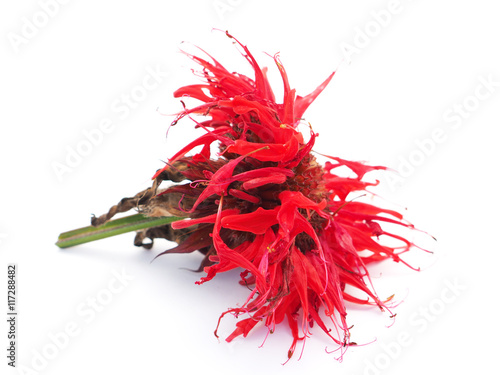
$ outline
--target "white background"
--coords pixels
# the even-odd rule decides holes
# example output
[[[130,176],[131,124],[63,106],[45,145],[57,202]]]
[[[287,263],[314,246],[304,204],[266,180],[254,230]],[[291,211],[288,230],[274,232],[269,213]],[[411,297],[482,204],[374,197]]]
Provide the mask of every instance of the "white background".
[[[433,1],[427,0],[375,1],[158,1],[72,1],[47,8],[44,1],[3,2],[0,12],[2,40],[0,45],[1,145],[1,196],[0,239],[2,311],[6,310],[7,263],[18,264],[18,364],[26,367],[20,373],[68,374],[219,373],[300,373],[318,371],[335,374],[395,374],[482,373],[488,367],[497,368],[495,344],[499,334],[496,280],[498,253],[498,165],[500,66],[498,7],[494,1]],[[318,329],[308,341],[299,362],[300,344],[293,359],[283,367],[291,337],[285,324],[260,347],[266,332],[262,327],[228,345],[223,339],[237,323],[231,316],[222,321],[220,342],[212,335],[220,313],[244,300],[248,291],[237,285],[238,273],[225,274],[200,287],[193,283],[202,275],[185,270],[196,268],[201,258],[197,254],[164,256],[150,262],[155,255],[173,245],[159,241],[150,252],[132,246],[133,233],[61,251],[54,244],[60,232],[88,225],[91,213],[100,214],[121,199],[149,186],[152,174],[184,143],[195,135],[186,121],[164,136],[172,114],[182,107],[171,95],[178,86],[195,82],[188,59],[178,52],[183,40],[207,50],[230,69],[250,74],[249,68],[225,35],[211,28],[227,29],[251,49],[262,66],[269,66],[271,79],[279,87],[279,76],[269,55],[279,52],[293,87],[304,96],[337,67],[339,71],[330,85],[305,115],[320,136],[314,150],[322,153],[389,166],[407,175],[398,185],[384,177],[376,192],[404,211],[409,220],[438,239],[436,243],[421,236],[415,237],[436,253],[430,257],[417,249],[406,258],[423,271],[417,273],[391,261],[371,268],[375,287],[381,296],[395,295],[400,300],[395,323],[375,309],[348,308],[353,341],[372,344],[348,350],[341,364],[323,350],[336,348]],[[112,120],[112,130],[59,179],[53,163],[65,163],[69,152],[85,140],[84,131],[95,130],[103,119]],[[168,72],[130,113],[118,112],[112,104],[139,87],[150,69]],[[88,299],[112,295],[106,291],[116,272],[134,277],[91,316]],[[6,366],[7,323],[0,329],[1,372],[17,373]],[[54,352],[51,335],[60,336],[69,323],[77,332]],[[467,109],[453,121],[444,119],[459,107]],[[441,129],[440,144],[423,142]],[[341,46],[357,47],[349,60]],[[426,156],[419,149],[418,142],[428,145]],[[495,81],[489,92],[481,81]],[[37,353],[51,357],[42,363]]]

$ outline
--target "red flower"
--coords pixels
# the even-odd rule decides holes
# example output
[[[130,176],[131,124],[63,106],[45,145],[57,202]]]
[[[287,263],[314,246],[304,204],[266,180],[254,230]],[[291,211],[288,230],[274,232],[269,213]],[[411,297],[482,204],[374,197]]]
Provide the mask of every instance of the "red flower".
[[[242,268],[240,284],[251,286],[251,293],[244,303],[223,313],[247,317],[237,323],[227,342],[241,335],[245,336],[261,321],[271,333],[286,319],[294,339],[287,355],[292,356],[298,342],[310,336],[309,327],[316,323],[342,350],[351,344],[346,316],[345,301],[361,304],[373,304],[384,310],[384,304],[369,285],[368,263],[389,259],[404,263],[399,256],[414,245],[404,238],[383,229],[381,224],[393,224],[412,228],[399,213],[357,201],[349,201],[353,193],[366,192],[366,188],[377,184],[363,181],[365,173],[386,167],[367,165],[334,157],[322,167],[311,153],[317,135],[311,131],[308,142],[297,129],[304,112],[331,80],[333,73],[312,93],[303,97],[290,88],[286,72],[276,56],[274,60],[281,74],[285,91],[281,104],[277,102],[265,74],[247,48],[233,38],[243,51],[243,55],[253,68],[255,75],[253,79],[237,73],[231,73],[211,57],[207,60],[192,55],[188,55],[202,67],[201,75],[205,82],[180,88],[173,95],[198,99],[202,104],[183,111],[172,125],[187,116],[207,132],[181,149],[154,176],[155,186],[135,200],[151,217],[169,213],[188,217],[172,224],[170,229],[144,231],[137,242],[144,238],[164,237],[177,240],[178,246],[161,254],[200,251],[206,255],[201,267],[206,273],[197,284],[209,281],[219,273],[238,268]],[[348,167],[357,177],[343,177],[335,174],[337,167]],[[383,245],[378,239],[388,236],[399,241],[400,247]],[[364,292],[366,299],[353,296],[346,289],[346,285]],[[163,180],[180,182],[161,191],[156,189]],[[205,119],[199,123],[192,115],[202,115]],[[187,155],[199,145],[202,149],[193,155]],[[218,145],[218,154],[213,152],[213,144]],[[321,310],[326,314],[327,322],[320,315]]]

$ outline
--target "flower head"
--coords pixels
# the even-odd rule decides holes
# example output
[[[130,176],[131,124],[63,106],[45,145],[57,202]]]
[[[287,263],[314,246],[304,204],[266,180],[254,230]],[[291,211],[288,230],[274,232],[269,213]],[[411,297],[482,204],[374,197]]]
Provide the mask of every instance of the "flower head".
[[[124,203],[122,210],[137,206],[150,216],[175,215],[187,218],[169,226],[149,229],[138,234],[136,244],[141,245],[143,239],[161,237],[177,240],[178,246],[161,254],[201,251],[205,256],[200,269],[207,273],[197,283],[206,283],[219,273],[242,268],[240,284],[248,286],[251,291],[245,302],[222,313],[243,316],[227,341],[241,335],[246,336],[261,321],[272,333],[278,324],[287,321],[293,337],[288,356],[292,356],[298,342],[310,336],[309,327],[316,323],[341,349],[351,345],[345,302],[375,305],[384,310],[385,305],[370,286],[367,264],[387,259],[405,263],[399,256],[414,245],[404,238],[383,229],[383,225],[391,224],[412,228],[399,213],[359,201],[352,201],[353,195],[365,194],[367,188],[377,184],[363,180],[367,172],[386,168],[330,157],[326,165],[320,165],[312,153],[317,135],[311,129],[306,140],[298,128],[305,111],[332,79],[334,72],[314,92],[301,97],[290,87],[287,75],[277,56],[273,58],[283,80],[283,99],[278,103],[266,76],[266,69],[261,69],[247,47],[233,38],[256,75],[252,78],[228,71],[217,60],[189,55],[201,68],[202,83],[181,87],[173,95],[197,99],[202,103],[192,108],[184,108],[172,125],[188,116],[206,133],[180,149],[155,175],[153,187]],[[348,167],[355,177],[336,175],[337,167]],[[400,241],[398,246],[383,245],[384,236]],[[352,295],[349,289],[357,289],[366,295],[364,299]],[[178,182],[164,189],[159,188],[161,181]]]

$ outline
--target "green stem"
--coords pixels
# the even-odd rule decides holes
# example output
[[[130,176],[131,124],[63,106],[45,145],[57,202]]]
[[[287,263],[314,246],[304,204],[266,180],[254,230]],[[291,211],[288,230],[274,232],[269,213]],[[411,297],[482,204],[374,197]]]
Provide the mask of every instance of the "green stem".
[[[180,217],[150,217],[140,214],[137,214],[110,221],[97,227],[90,226],[66,232],[60,234],[56,245],[61,248],[66,248],[97,240],[114,236],[125,233],[149,228],[169,224],[175,221],[184,219]]]

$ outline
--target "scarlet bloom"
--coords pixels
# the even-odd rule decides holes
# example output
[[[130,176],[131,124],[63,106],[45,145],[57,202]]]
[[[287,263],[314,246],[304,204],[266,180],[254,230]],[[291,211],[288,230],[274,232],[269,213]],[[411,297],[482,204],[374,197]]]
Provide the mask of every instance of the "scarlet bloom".
[[[206,283],[219,273],[242,268],[240,284],[250,287],[251,293],[241,306],[228,309],[220,317],[229,314],[246,317],[236,324],[236,330],[225,340],[230,341],[241,335],[246,336],[261,321],[272,334],[277,325],[286,320],[294,338],[287,357],[292,356],[298,342],[310,336],[309,327],[316,323],[342,350],[351,345],[345,303],[372,304],[384,309],[384,303],[369,286],[369,275],[365,265],[387,259],[403,262],[399,255],[414,245],[404,238],[386,231],[381,225],[394,224],[412,229],[400,213],[351,199],[366,192],[367,187],[377,184],[363,180],[366,173],[387,168],[332,157],[321,166],[311,152],[317,136],[311,129],[307,142],[297,128],[305,111],[332,79],[334,72],[314,91],[306,96],[299,96],[289,85],[287,74],[276,55],[274,59],[282,78],[284,93],[281,104],[277,102],[266,76],[266,69],[261,69],[247,47],[232,38],[242,49],[243,55],[255,72],[254,79],[226,70],[217,60],[188,55],[201,66],[202,83],[182,87],[174,93],[175,97],[197,99],[202,103],[194,108],[185,108],[173,124],[188,116],[206,133],[180,149],[163,168],[155,172],[153,186],[132,198],[126,198],[107,214],[95,219],[94,224],[99,224],[110,219],[115,213],[137,207],[148,216],[181,216],[187,218],[167,226],[152,228],[138,233],[135,244],[151,247],[151,243],[143,243],[144,239],[165,238],[178,242],[178,246],[161,254],[200,252],[206,255],[199,269],[207,274],[196,283]],[[336,174],[337,167],[348,167],[356,177],[343,177]],[[348,288],[361,290],[367,296],[362,300],[348,292]],[[400,242],[398,246],[383,245],[381,240],[384,236]],[[166,188],[159,188],[162,181],[177,182]],[[202,115],[204,120],[198,122],[193,115]],[[201,146],[201,151],[193,153],[193,149]],[[215,154],[213,144],[219,147]]]

